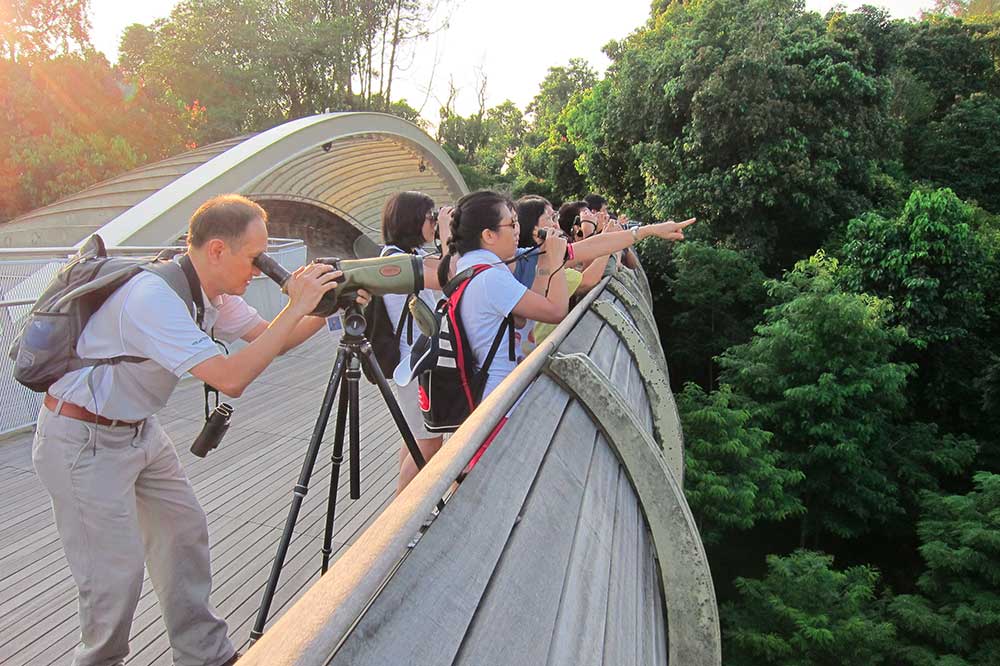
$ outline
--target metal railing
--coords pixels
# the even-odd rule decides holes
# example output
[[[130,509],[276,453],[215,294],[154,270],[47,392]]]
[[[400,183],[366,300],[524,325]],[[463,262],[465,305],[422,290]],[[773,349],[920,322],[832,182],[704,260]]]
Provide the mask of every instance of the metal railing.
[[[7,354],[26,316],[37,299],[59,269],[76,251],[72,248],[21,248],[17,249],[0,249],[0,435],[31,426],[35,423],[43,395],[32,391],[17,383],[13,377],[13,363]],[[286,298],[274,283],[264,276],[257,276],[248,288],[244,298],[266,319],[272,319],[284,305]],[[267,252],[288,270],[293,270],[306,262],[306,247],[300,239],[270,238]],[[108,248],[108,254],[119,256],[148,256],[156,254],[166,247],[121,246]]]

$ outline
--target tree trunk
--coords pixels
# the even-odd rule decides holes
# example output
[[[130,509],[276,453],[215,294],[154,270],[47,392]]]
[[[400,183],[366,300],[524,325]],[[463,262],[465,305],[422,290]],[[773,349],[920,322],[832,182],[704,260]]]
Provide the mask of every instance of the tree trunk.
[[[396,55],[400,37],[401,6],[403,0],[396,0],[396,10],[390,56],[389,68],[384,103],[387,111],[391,100],[391,93],[392,81],[394,72]]]

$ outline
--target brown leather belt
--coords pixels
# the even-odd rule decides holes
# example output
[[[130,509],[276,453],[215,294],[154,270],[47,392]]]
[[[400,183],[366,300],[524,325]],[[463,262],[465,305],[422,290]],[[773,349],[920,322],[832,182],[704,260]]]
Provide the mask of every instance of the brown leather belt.
[[[135,422],[109,419],[94,413],[81,406],[63,401],[61,408],[57,411],[59,400],[50,394],[46,393],[43,402],[44,406],[55,414],[61,416],[87,422],[110,427],[127,426],[133,427],[143,422],[141,421]]]

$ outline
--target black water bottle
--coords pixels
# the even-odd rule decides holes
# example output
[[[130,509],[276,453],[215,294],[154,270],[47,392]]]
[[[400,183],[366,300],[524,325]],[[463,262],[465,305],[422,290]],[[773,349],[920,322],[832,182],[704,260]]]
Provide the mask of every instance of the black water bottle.
[[[215,409],[208,417],[201,431],[190,448],[191,453],[202,458],[210,451],[217,447],[228,429],[234,408],[228,403],[223,402],[217,405]]]

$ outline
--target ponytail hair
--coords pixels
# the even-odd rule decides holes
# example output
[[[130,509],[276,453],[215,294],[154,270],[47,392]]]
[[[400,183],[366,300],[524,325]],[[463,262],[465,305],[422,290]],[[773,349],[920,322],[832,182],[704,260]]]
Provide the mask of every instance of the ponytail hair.
[[[448,281],[448,275],[452,256],[465,254],[481,247],[481,233],[488,229],[497,231],[506,209],[513,211],[515,206],[509,197],[494,191],[482,190],[465,195],[456,203],[450,223],[451,233],[447,249],[438,267],[438,280],[443,287]]]

